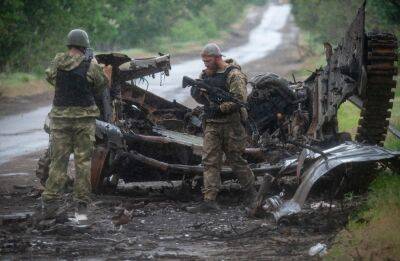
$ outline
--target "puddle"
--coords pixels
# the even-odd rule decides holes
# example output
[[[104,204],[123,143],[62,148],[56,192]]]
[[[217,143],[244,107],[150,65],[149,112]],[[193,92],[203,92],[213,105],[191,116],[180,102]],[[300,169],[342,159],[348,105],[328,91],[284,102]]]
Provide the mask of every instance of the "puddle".
[[[22,172],[19,172],[15,173],[8,173],[0,174],[0,178],[5,177],[21,176],[27,176],[31,175],[30,173]]]

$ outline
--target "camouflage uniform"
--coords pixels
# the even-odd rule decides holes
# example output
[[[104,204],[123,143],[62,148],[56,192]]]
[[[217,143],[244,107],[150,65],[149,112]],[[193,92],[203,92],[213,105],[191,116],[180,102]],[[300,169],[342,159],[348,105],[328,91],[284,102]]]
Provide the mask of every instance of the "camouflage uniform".
[[[50,143],[50,153],[51,161],[49,175],[42,197],[44,201],[50,201],[60,199],[67,180],[67,170],[70,153],[74,153],[74,158],[76,171],[73,195],[75,200],[88,203],[91,186],[90,185],[90,176],[91,158],[95,136],[95,118],[99,116],[99,111],[96,105],[84,106],[56,106],[53,101],[53,107],[49,115],[51,120],[50,127],[51,142]],[[84,60],[84,55],[73,56],[66,53],[57,54],[50,67],[46,71],[47,81],[57,88],[56,83],[58,70],[69,71],[76,69]],[[86,78],[92,96],[100,95],[107,86],[108,81],[101,68],[93,59],[88,66]]]
[[[203,192],[205,201],[211,201],[215,200],[221,185],[220,171],[224,152],[226,157],[226,161],[231,167],[238,178],[241,185],[244,190],[248,190],[254,186],[254,176],[246,161],[242,156],[246,145],[246,134],[243,122],[247,120],[247,111],[243,108],[238,108],[236,104],[229,102],[224,102],[219,107],[222,113],[215,117],[204,119],[204,137],[202,161],[204,166],[204,185]],[[237,98],[243,101],[247,100],[247,92],[246,88],[247,80],[246,76],[241,72],[240,67],[231,60],[226,60],[229,65],[225,70],[215,74],[224,74],[228,70],[226,78],[226,89]],[[204,79],[205,75],[204,73],[200,77]]]

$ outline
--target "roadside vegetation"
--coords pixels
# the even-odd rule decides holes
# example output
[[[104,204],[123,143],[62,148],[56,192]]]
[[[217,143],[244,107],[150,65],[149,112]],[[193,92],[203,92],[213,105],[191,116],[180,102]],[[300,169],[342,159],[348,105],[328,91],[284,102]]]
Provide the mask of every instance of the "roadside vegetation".
[[[127,51],[130,55],[143,56],[153,54],[157,52],[188,51],[210,39],[220,39],[227,31],[232,30],[231,26],[242,18],[248,5],[264,5],[267,0],[201,0],[197,1],[181,0],[150,0],[146,1],[138,0],[61,1],[45,0],[34,1],[22,0],[6,0],[0,2],[0,31],[2,35],[0,41],[0,96],[19,95],[30,95],[30,89],[25,92],[24,87],[33,85],[40,86],[42,91],[47,91],[49,87],[42,81],[43,71],[55,54],[65,50],[65,42],[67,33],[74,28],[80,28],[86,30],[90,36],[92,47],[97,51]]]
[[[400,223],[400,173],[393,173],[389,170],[379,174],[375,180],[370,186],[366,201],[362,208],[349,217],[349,224],[337,235],[326,259],[331,260],[361,260],[365,259],[372,260],[394,260],[400,256],[400,235],[398,231]],[[304,47],[306,69],[294,73],[301,79],[311,74],[310,70],[326,65],[322,43],[326,41],[336,45],[352,20],[358,8],[362,4],[363,0],[351,1],[342,0],[336,1],[302,0],[294,0],[292,4],[296,22],[300,27],[302,32],[300,44]],[[400,4],[393,0],[384,1],[374,0],[368,0],[366,8],[366,23],[367,31],[379,29],[395,33],[400,40]],[[345,102],[340,108],[338,114],[339,130],[349,132],[354,138],[357,128],[360,110],[349,102]],[[398,82],[390,121],[396,128],[400,129],[400,85]],[[389,133],[385,142],[385,147],[400,151],[400,141]],[[354,196],[348,199],[353,200]]]

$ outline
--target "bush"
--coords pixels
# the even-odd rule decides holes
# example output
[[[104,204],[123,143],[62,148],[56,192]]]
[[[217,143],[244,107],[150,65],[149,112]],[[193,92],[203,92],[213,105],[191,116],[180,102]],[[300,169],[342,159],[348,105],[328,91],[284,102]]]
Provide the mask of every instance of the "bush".
[[[170,41],[193,41],[216,37],[219,31],[224,29],[242,14],[245,6],[251,3],[263,4],[266,0],[200,0],[196,1],[184,0],[105,0],[91,1],[87,0],[75,1],[53,0],[2,0],[0,4],[0,31],[2,35],[0,39],[0,72],[24,71],[25,72],[40,71],[47,65],[56,52],[65,50],[66,35],[72,28],[81,28],[88,32],[93,47],[98,50],[109,51],[115,49],[154,47],[160,40],[169,38]]]

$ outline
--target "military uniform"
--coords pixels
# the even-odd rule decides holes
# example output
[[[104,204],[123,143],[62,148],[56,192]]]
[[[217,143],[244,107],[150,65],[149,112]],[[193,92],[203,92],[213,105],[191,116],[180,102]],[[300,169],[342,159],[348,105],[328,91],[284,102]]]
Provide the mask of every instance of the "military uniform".
[[[55,87],[55,96],[53,102],[53,106],[49,115],[51,120],[50,127],[50,153],[51,161],[48,180],[41,198],[45,201],[50,201],[60,199],[67,180],[67,170],[70,153],[74,153],[74,157],[76,172],[73,194],[75,201],[88,202],[91,187],[90,184],[90,174],[91,158],[95,137],[95,118],[99,116],[99,111],[94,101],[94,96],[101,94],[108,84],[108,80],[104,74],[102,69],[94,60],[90,61],[86,61],[84,55],[71,55],[67,52],[57,54],[50,66],[46,71],[47,81]]]
[[[246,144],[246,132],[243,124],[247,119],[247,114],[246,110],[231,102],[224,102],[218,106],[219,112],[212,115],[207,115],[207,106],[216,106],[213,104],[205,104],[204,132],[204,137],[202,161],[204,166],[204,185],[203,192],[205,201],[213,201],[215,200],[221,185],[220,171],[224,152],[226,157],[226,161],[231,167],[233,171],[237,176],[242,187],[246,191],[254,188],[254,176],[246,161],[242,156],[244,152]],[[247,80],[246,76],[241,72],[240,68],[232,59],[224,61],[229,65],[222,71],[218,71],[212,75],[208,76],[204,71],[200,77],[206,83],[214,87],[220,88],[232,94],[236,98],[245,102],[247,98],[247,92],[246,88]]]

